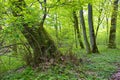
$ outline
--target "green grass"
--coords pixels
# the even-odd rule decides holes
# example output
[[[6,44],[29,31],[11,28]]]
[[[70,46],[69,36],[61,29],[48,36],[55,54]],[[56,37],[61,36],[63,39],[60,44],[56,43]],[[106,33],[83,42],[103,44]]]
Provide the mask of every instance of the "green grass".
[[[105,51],[105,47],[101,46],[99,48],[101,53],[99,54],[94,54],[86,56],[90,58],[88,59],[92,62],[89,63],[85,63],[85,65],[84,63],[85,69],[89,74],[87,75],[89,75],[87,79],[85,80],[88,80],[91,76],[92,79],[89,80],[91,80],[93,80],[95,77],[95,80],[108,80],[108,79],[113,73],[114,72],[116,71],[119,66],[120,68],[120,52],[119,54],[120,50],[120,49],[106,49]]]
[[[1,80],[77,80],[79,78],[79,74],[78,76],[74,71],[72,73],[72,67],[70,65],[65,67],[64,65],[64,67],[59,65],[57,66],[52,67],[49,69],[44,71],[34,70],[31,68],[27,68],[22,72],[20,73],[16,72],[11,74],[7,74],[3,77],[2,78]]]
[[[70,64],[63,65],[59,64],[54,66],[52,66],[48,69],[45,69],[43,72],[42,70],[38,68],[37,70],[32,70],[34,69],[30,68],[29,67],[24,70],[20,72],[14,72],[10,74],[6,74],[0,79],[3,80],[76,80],[80,79],[87,80],[108,80],[109,77],[116,71],[119,66],[120,68],[120,49],[108,49],[104,46],[99,46],[99,49],[101,53],[99,54],[88,54],[88,55],[84,53],[86,51],[82,50],[80,51],[82,52],[76,51],[76,52],[78,56],[79,57],[83,58],[83,63],[81,65],[77,66],[74,66],[76,65],[70,63]],[[18,67],[19,63],[20,62],[16,62],[15,58],[14,60],[14,57],[12,61],[16,63],[12,64],[12,66],[8,65],[7,60],[8,62],[7,58],[3,57],[2,57],[6,62],[7,63],[6,66],[10,66],[10,67],[14,68]],[[5,69],[3,68],[2,68],[3,70]],[[8,68],[10,69],[11,69],[11,68]]]

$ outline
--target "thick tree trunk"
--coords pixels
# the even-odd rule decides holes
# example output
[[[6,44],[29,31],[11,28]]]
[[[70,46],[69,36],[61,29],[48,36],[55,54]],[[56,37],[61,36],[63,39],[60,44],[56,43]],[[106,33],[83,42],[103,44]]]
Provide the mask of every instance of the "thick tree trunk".
[[[84,47],[81,37],[78,24],[78,19],[76,14],[74,10],[73,12],[73,16],[74,22],[74,27],[76,31],[79,42],[81,48],[84,49]]]
[[[26,25],[28,24],[24,25],[24,31],[22,32],[25,37],[29,43],[31,47],[33,50],[33,57],[34,65],[36,65],[43,61],[42,58],[43,57],[54,57],[55,55],[56,52],[57,54],[57,49],[55,45],[53,40],[51,39],[49,35],[45,30],[42,24],[41,26],[39,29],[35,28],[37,29],[33,28],[35,29],[31,28],[30,28]]]
[[[90,37],[90,41],[93,54],[94,53],[99,53],[96,42],[95,34],[94,31],[93,20],[92,7],[92,6],[89,2],[88,7],[88,21],[89,27]]]
[[[29,25],[28,27],[29,23],[25,23],[23,18],[23,21],[22,19],[23,30],[21,31],[25,37],[31,47],[33,51],[33,56],[32,54],[30,55],[34,57],[29,57],[32,58],[34,59],[30,59],[34,62],[30,62],[33,64],[29,64],[27,65],[32,65],[36,66],[40,65],[38,64],[43,61],[43,57],[54,57],[54,56],[57,51],[57,47],[56,47],[54,42],[50,37],[48,33],[46,31],[43,26],[44,21],[46,17],[46,13],[44,13],[43,17],[40,23],[37,24],[39,24],[39,28],[37,28],[33,26],[34,27],[29,27]],[[12,3],[18,10],[19,11],[14,11],[14,10],[13,8],[12,12],[14,16],[19,18],[20,17],[24,18],[24,14],[21,14],[21,13],[26,6],[25,2],[24,0],[20,0],[18,1],[13,1]],[[47,1],[45,0],[44,0],[45,2]]]
[[[87,38],[86,29],[84,18],[83,13],[83,7],[80,11],[80,21],[82,28],[83,33],[84,41],[86,47],[86,51],[87,53],[91,53],[90,45]]]
[[[113,6],[113,10],[111,18],[111,25],[110,30],[109,41],[108,48],[116,48],[116,42],[115,44],[116,36],[116,27],[117,19],[118,5],[118,1],[120,0],[114,0]]]

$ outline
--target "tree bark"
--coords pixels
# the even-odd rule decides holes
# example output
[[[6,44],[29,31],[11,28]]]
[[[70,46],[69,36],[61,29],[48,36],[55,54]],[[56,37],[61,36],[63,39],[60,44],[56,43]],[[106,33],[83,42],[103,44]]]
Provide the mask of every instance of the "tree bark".
[[[106,46],[108,44],[109,32],[109,21],[107,15],[106,17]]]
[[[104,10],[104,6],[106,2],[106,0],[104,2],[100,2],[99,5],[98,13],[99,11],[98,16],[98,21],[96,31],[95,36],[97,40],[97,36],[98,34],[99,28],[103,21],[105,16],[102,16],[103,10]],[[102,8],[102,6],[103,6],[103,7]]]
[[[40,23],[37,24],[39,24],[39,28],[37,28],[33,26],[34,27],[29,27],[29,23],[25,23],[24,20],[24,14],[22,14],[20,13],[24,10],[21,8],[25,8],[26,6],[25,1],[23,0],[18,0],[20,1],[16,1],[12,2],[12,5],[16,6],[14,7],[20,10],[18,11],[14,11],[14,10],[12,11],[14,16],[16,17],[20,17],[18,15],[23,18],[22,22],[23,30],[21,31],[27,40],[33,51],[33,57],[32,61],[34,61],[30,63],[32,63],[32,66],[38,66],[40,62],[44,61],[42,59],[42,57],[54,57],[56,52],[57,52],[57,47],[56,47],[54,42],[46,31],[43,26],[46,16],[46,13],[44,13],[43,17]],[[45,0],[44,0],[45,2],[47,1]]]
[[[84,47],[83,42],[82,42],[80,33],[78,23],[78,19],[75,11],[73,11],[73,15],[74,23],[74,27],[76,31],[79,42],[80,47],[83,49],[84,49]]]
[[[88,7],[88,18],[89,30],[90,38],[91,48],[93,53],[99,53],[98,48],[96,42],[95,34],[94,31],[93,20],[92,7],[92,6],[89,2]]]
[[[44,28],[42,24],[39,29],[31,29],[26,25],[24,25],[25,28],[23,32],[22,32],[25,37],[29,43],[31,47],[33,50],[34,58],[33,56],[34,61],[33,59],[35,65],[40,63],[41,62],[42,62],[41,58],[44,57],[54,57],[55,55],[53,54],[57,52],[57,49],[55,45],[53,40],[51,39],[49,35]]]
[[[58,21],[58,17],[57,12],[54,16],[54,23],[55,21],[54,25],[55,31],[56,41],[58,45],[59,42],[59,30]]]
[[[90,45],[88,40],[86,32],[86,28],[84,19],[83,12],[83,7],[80,11],[80,21],[83,33],[84,41],[86,47],[86,51],[87,53],[91,53]]]
[[[113,9],[111,19],[111,25],[110,30],[109,41],[108,48],[116,48],[116,41],[115,43],[116,37],[116,26],[117,20],[118,6],[118,1],[120,0],[114,0],[113,5]]]

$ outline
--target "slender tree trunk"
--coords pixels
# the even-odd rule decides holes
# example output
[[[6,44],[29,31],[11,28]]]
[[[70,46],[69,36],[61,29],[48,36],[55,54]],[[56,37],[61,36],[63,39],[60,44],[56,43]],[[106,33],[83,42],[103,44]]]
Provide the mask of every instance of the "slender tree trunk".
[[[3,39],[1,35],[0,36],[1,40],[0,38],[0,47],[3,46],[4,41],[4,37]],[[0,32],[1,34],[2,27],[0,24]]]
[[[84,18],[83,11],[83,7],[80,11],[80,21],[82,28],[83,33],[84,41],[86,47],[86,51],[87,53],[91,53],[90,45],[88,40],[86,32],[86,28]]]
[[[54,20],[55,24],[54,24],[56,35],[56,39],[58,40],[58,23],[57,16],[58,18],[57,14],[57,12],[54,17]],[[58,42],[59,41],[57,41],[57,42]]]
[[[78,48],[77,37],[77,32],[75,27],[74,26],[74,31],[75,43],[76,48]]]
[[[29,44],[33,50],[33,57],[32,61],[34,62],[30,62],[33,64],[31,65],[38,66],[40,62],[44,61],[43,58],[44,57],[54,57],[57,50],[57,47],[56,47],[54,42],[46,31],[43,26],[46,16],[46,14],[45,12],[42,19],[40,23],[37,24],[39,24],[39,28],[37,28],[33,26],[34,27],[29,27],[29,23],[25,23],[24,20],[24,14],[21,14],[21,13],[26,6],[25,2],[24,0],[20,0],[18,1],[14,1],[13,0],[12,5],[16,7],[17,10],[18,8],[18,11],[14,11],[14,10],[13,8],[12,12],[14,16],[20,18],[18,17],[22,17],[23,21],[22,19],[23,30],[21,31],[27,40]],[[44,0],[44,3],[46,3],[46,0]],[[45,11],[46,13],[46,8],[45,7]]]
[[[74,27],[76,31],[79,42],[80,47],[83,49],[84,49],[84,47],[81,37],[78,24],[78,19],[76,14],[74,10],[73,12],[73,16],[74,22]]]
[[[116,26],[117,20],[118,6],[118,1],[120,0],[114,0],[113,7],[113,9],[111,19],[111,25],[110,30],[109,41],[108,48],[116,48],[116,41],[115,43],[116,37]]]
[[[101,25],[104,19],[104,16],[102,16],[102,11],[103,13],[104,6],[106,2],[106,0],[104,2],[100,3],[99,2],[99,6],[98,13],[99,11],[98,16],[98,21],[96,31],[95,36],[97,40],[97,37],[100,25]],[[102,8],[100,7],[103,6]]]
[[[108,39],[109,33],[109,21],[107,15],[106,17],[106,34],[107,32],[106,37],[106,45],[108,43]]]
[[[92,6],[89,2],[88,7],[88,21],[89,27],[90,37],[90,41],[93,54],[94,53],[99,53],[96,42],[95,34],[94,31],[93,20],[92,7]]]
[[[96,35],[95,36],[97,40],[97,36],[98,34],[99,28],[101,24],[104,19],[104,15],[101,19],[101,15],[102,11],[98,17],[98,22],[96,31]]]

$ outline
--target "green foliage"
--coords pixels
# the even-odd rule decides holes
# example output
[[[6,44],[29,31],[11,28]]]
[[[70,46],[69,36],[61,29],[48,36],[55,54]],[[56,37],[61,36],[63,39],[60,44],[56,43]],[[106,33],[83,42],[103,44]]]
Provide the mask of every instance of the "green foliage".
[[[17,73],[6,74],[6,76],[5,76],[0,80],[33,80],[33,77],[36,77],[34,76],[35,72],[30,68],[27,68],[27,69],[22,72],[23,73],[19,73],[15,72]]]
[[[17,59],[15,55],[12,54],[14,53],[9,53],[9,55],[0,56],[0,64],[1,62],[0,69],[0,73],[3,73],[7,71],[12,70],[24,65],[25,64],[21,58],[21,56],[17,56]]]
[[[25,68],[22,70],[18,70],[18,73],[17,71],[10,74],[6,74],[0,79],[3,80],[58,80],[56,79],[61,80],[76,80],[80,79],[91,80],[108,80],[108,79],[116,70],[120,65],[119,62],[120,62],[120,58],[119,54],[120,50],[116,49],[114,50],[110,49],[106,49],[103,45],[99,45],[99,48],[101,52],[101,54],[92,54],[86,55],[86,58],[84,53],[83,55],[83,52],[85,51],[77,52],[76,51],[76,55],[77,55],[83,59],[83,63],[81,65],[75,66],[74,64],[70,63],[65,65],[57,63],[59,64],[52,66],[51,66],[47,69],[40,70],[42,69],[38,67],[38,69],[36,70],[32,70],[34,69],[27,67],[29,68]]]
[[[101,46],[100,45],[100,49],[104,51],[100,51],[103,52],[99,55],[93,54],[88,56],[90,61],[92,62],[88,63],[85,63],[85,71],[87,68],[88,73],[88,77],[87,80],[88,80],[90,79],[88,78],[93,78],[89,80],[95,79],[94,78],[96,79],[94,80],[108,80],[108,79],[113,73],[114,71],[115,73],[116,69],[120,67],[120,63],[119,65],[120,60],[118,59],[120,59],[119,52],[120,50],[117,49],[115,50],[110,49],[112,50],[108,49],[110,50],[104,50],[105,47]]]
[[[29,28],[39,28],[39,24],[42,20],[43,15],[45,12],[43,8],[47,7],[47,15],[44,26],[45,27],[47,31],[52,37],[60,51],[64,53],[71,52],[83,59],[82,65],[76,66],[72,66],[75,65],[71,63],[67,65],[62,65],[58,63],[58,65],[56,66],[52,66],[48,69],[44,71],[38,70],[37,71],[32,69],[33,68],[26,68],[21,71],[6,74],[0,78],[2,80],[77,80],[81,78],[82,78],[86,80],[107,80],[114,71],[120,66],[119,61],[120,63],[120,50],[118,49],[111,50],[106,48],[108,41],[109,33],[107,32],[107,28],[109,32],[109,30],[111,22],[110,22],[112,6],[111,2],[107,0],[47,0],[47,4],[46,5],[42,4],[42,5],[37,2],[37,0],[25,0],[27,7],[22,9],[24,10],[20,12],[23,16],[24,14],[24,18],[20,16],[18,17],[13,16],[12,12],[12,8],[15,11],[19,11],[19,9],[16,9],[11,3],[10,5],[10,1],[17,1],[15,0],[0,0],[0,28],[2,27],[2,30],[0,29],[0,43],[4,41],[2,45],[0,45],[0,49],[5,46],[8,45],[19,43],[26,43],[27,41],[21,32],[24,28],[22,24],[24,23],[22,22],[28,23]],[[101,14],[101,18],[103,18],[103,22],[101,24],[98,32],[97,41],[101,54],[98,55],[94,54],[85,54],[85,50],[81,50],[78,46],[78,40],[76,40],[72,15],[72,11],[75,10],[77,14],[77,15],[79,19],[79,11],[83,6],[87,33],[88,36],[89,34],[88,25],[88,16],[87,9],[88,11],[87,4],[90,2],[93,6],[93,15],[95,30],[95,32],[98,24],[98,18],[100,14],[99,10],[103,9],[102,13]],[[9,47],[12,52],[9,53],[3,56],[0,56],[0,73],[10,71],[24,65],[26,63],[22,60],[25,55],[29,55],[29,52],[34,52],[32,51],[30,46],[29,48],[27,44],[27,51],[25,45],[18,45],[14,47],[18,48],[17,49],[17,52],[13,52],[15,51],[10,47],[12,46]],[[119,35],[120,30],[119,25],[120,27],[120,19],[118,19],[117,28],[116,44],[119,45],[116,47],[120,48],[119,43],[120,45],[120,33]],[[118,10],[118,18],[120,18],[120,10]],[[82,34],[82,29],[80,28],[81,36]],[[106,18],[108,18],[108,23],[107,25]],[[76,69],[81,70],[77,72]],[[56,37],[57,32],[58,36]],[[58,30],[55,29],[57,28]],[[89,35],[88,37],[89,40]]]
[[[40,72],[40,71],[37,70],[37,71],[32,70],[31,68],[27,68],[23,71],[19,73],[17,72],[9,74],[4,75],[1,79],[2,80],[71,80],[69,79],[74,80],[78,80],[79,76],[78,75],[80,74],[75,74],[73,70],[70,70],[74,68],[73,67],[69,65],[63,67],[59,65],[60,66],[54,66],[49,69],[45,71]]]

